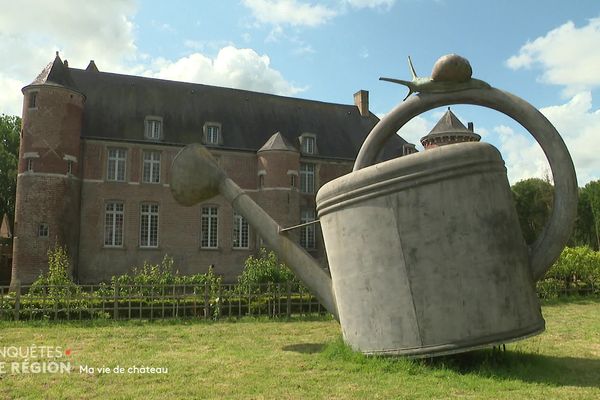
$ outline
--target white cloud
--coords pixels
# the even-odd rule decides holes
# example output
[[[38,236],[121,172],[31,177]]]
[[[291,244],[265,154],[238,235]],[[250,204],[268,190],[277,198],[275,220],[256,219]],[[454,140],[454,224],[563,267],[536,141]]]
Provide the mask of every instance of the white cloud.
[[[419,151],[423,150],[420,140],[421,138],[429,133],[435,124],[436,123],[423,116],[417,116],[412,119],[399,130],[398,134],[409,143],[413,143]]]
[[[377,8],[390,9],[394,4],[396,0],[343,0],[343,2],[349,5],[354,8],[360,9],[361,8]]]
[[[579,185],[582,186],[592,180],[600,179],[600,160],[597,143],[600,139],[600,110],[592,110],[592,96],[590,92],[581,92],[562,105],[547,107],[540,110],[555,127],[563,139],[574,162]],[[544,178],[551,175],[549,166],[540,147],[525,130],[515,132],[512,128],[503,125],[492,128],[494,132],[499,134],[500,148],[507,165],[509,180],[513,183],[519,180],[534,177]]]
[[[47,64],[53,60],[55,51],[60,50],[61,59],[69,59],[70,67],[85,68],[90,59],[94,59],[101,71],[143,75],[249,89],[287,95],[295,94],[303,90],[286,81],[280,72],[271,67],[269,56],[259,55],[251,49],[238,49],[225,42],[201,42],[187,39],[183,44],[193,53],[177,60],[168,60],[149,56],[140,52],[135,43],[135,28],[132,21],[136,11],[135,0],[121,0],[104,3],[69,0],[51,3],[28,0],[4,3],[0,19],[0,75],[0,112],[20,116],[22,104],[21,88],[31,82]],[[25,29],[22,21],[36,21],[34,29]],[[219,54],[213,59],[201,53]],[[305,45],[302,50],[305,54],[312,49]],[[160,28],[169,28],[162,25],[155,25]]]
[[[22,82],[8,77],[1,73],[0,74],[0,114],[13,115],[21,115],[22,105],[22,99],[21,88],[24,86]]]
[[[541,81],[546,83],[560,85],[565,87],[564,93],[569,99],[566,103],[547,107],[540,110],[557,129],[565,141],[574,162],[580,186],[590,181],[600,179],[600,158],[597,151],[600,138],[600,110],[594,110],[591,90],[600,86],[600,18],[589,19],[585,26],[577,27],[570,21],[522,46],[518,54],[507,59],[507,64],[511,69],[528,68],[540,68],[542,72]],[[543,177],[546,172],[545,158],[537,144],[524,138],[527,133],[520,137],[514,137],[509,134],[510,139],[503,140],[502,146],[508,155],[509,172],[516,170],[513,174],[523,178],[533,176]]]
[[[156,61],[153,69],[149,70],[145,74],[160,78],[232,87],[284,95],[294,95],[304,89],[295,86],[285,80],[280,72],[270,67],[270,58],[265,55],[260,55],[251,49],[239,49],[232,46],[228,46],[221,49],[216,57],[212,59],[200,53],[194,53],[173,62],[164,59]]]
[[[600,146],[600,109],[592,110],[592,94],[588,91],[577,94],[565,104],[543,108],[540,110],[552,123],[564,139],[573,159],[576,169],[580,186],[592,180],[600,179],[600,154],[598,150]]]
[[[396,0],[340,0],[332,7],[295,0],[242,0],[244,5],[249,8],[257,22],[277,26],[281,26],[288,25],[297,27],[301,26],[312,27],[324,24],[335,17],[343,13],[347,6],[353,9],[362,9],[366,8],[388,10],[393,6]]]
[[[506,164],[509,181],[513,184],[521,180],[533,177],[543,178],[550,175],[550,169],[542,150],[538,144],[530,139],[530,135],[526,131],[516,132],[510,127],[503,125],[493,127],[493,131],[499,139],[499,149]]]
[[[124,63],[134,61],[136,56],[140,56],[134,43],[134,29],[130,17],[135,11],[135,2],[126,0],[106,2],[82,2],[75,0],[56,2],[42,2],[31,0],[4,2],[0,17],[0,61],[0,112],[20,115],[22,99],[20,92],[20,88],[31,82],[48,63],[53,60],[55,51],[60,50],[62,59],[69,58],[73,67],[77,63],[84,67],[90,59],[102,60],[99,66],[105,70],[122,70]],[[36,21],[32,26],[26,21]]]
[[[511,57],[507,60],[507,65],[513,69],[540,67],[543,71],[541,78],[542,82],[566,86],[565,94],[572,96],[580,91],[600,86],[600,76],[598,72],[600,65],[600,18],[590,19],[587,25],[579,28],[570,21],[540,37],[522,46],[518,54]]]
[[[320,25],[337,15],[336,11],[332,9],[318,4],[314,5],[294,0],[243,0],[243,4],[250,9],[254,17],[258,22],[276,25],[307,26],[312,27]]]

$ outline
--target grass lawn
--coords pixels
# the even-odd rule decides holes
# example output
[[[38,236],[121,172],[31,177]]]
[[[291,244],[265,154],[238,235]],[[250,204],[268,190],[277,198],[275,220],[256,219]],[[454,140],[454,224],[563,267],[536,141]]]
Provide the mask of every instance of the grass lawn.
[[[368,358],[350,351],[341,343],[339,325],[333,320],[308,320],[284,322],[247,320],[235,322],[167,321],[130,321],[126,322],[96,321],[69,323],[0,322],[0,348],[15,346],[25,351],[33,346],[59,346],[63,352],[71,349],[70,356],[62,355],[54,361],[71,361],[71,374],[10,374],[0,374],[0,399],[191,399],[195,398],[312,399],[472,398],[527,399],[600,399],[600,298],[590,298],[548,303],[543,308],[548,330],[542,335],[507,346],[507,352],[486,350],[456,356],[416,361],[401,359]],[[80,373],[80,364],[95,368],[124,367],[124,373]],[[168,368],[168,374],[126,373],[133,366]],[[0,363],[16,361],[0,354]]]

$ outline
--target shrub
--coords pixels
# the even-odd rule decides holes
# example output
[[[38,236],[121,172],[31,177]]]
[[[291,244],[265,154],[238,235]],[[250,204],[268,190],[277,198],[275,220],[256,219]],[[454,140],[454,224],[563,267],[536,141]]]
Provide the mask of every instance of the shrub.
[[[562,252],[558,259],[545,275],[543,282],[549,280],[556,281],[553,286],[566,290],[574,290],[583,289],[587,291],[592,290],[599,291],[600,287],[600,252],[594,251],[585,245],[578,247],[566,247]],[[559,286],[557,282],[562,282]],[[550,284],[545,286],[551,286]]]
[[[299,289],[301,285],[299,280],[295,277],[291,270],[284,264],[280,263],[275,253],[272,251],[267,252],[266,248],[260,248],[258,257],[251,256],[246,259],[244,268],[241,275],[238,277],[237,288],[243,292],[247,292],[253,289],[258,291],[261,286],[266,288],[270,284],[286,284],[290,282],[295,290]]]
[[[166,254],[160,264],[153,264],[146,262],[139,268],[133,268],[132,274],[125,274],[112,277],[110,288],[106,287],[100,289],[105,293],[110,293],[114,294],[115,287],[118,286],[120,295],[128,295],[137,294],[140,296],[148,297],[158,294],[165,290],[165,285],[189,285],[195,294],[204,293],[204,286],[208,283],[211,294],[216,294],[223,278],[214,274],[212,267],[209,267],[209,271],[205,274],[185,275],[180,275],[174,266],[174,259]]]
[[[77,294],[81,294],[81,288],[72,279],[69,272],[70,268],[70,262],[67,251],[65,247],[57,245],[48,251],[48,273],[42,273],[32,284],[28,294],[39,296],[44,295],[51,299],[64,299],[65,297]],[[47,287],[47,293],[44,293],[45,287]]]

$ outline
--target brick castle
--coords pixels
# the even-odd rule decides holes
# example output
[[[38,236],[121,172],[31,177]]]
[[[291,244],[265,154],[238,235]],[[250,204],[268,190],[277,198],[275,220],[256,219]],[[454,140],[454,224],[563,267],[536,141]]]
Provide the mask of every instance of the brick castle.
[[[56,244],[65,245],[70,255],[74,279],[82,283],[96,283],[127,272],[146,261],[157,263],[167,254],[172,256],[180,274],[204,273],[210,265],[229,282],[235,280],[248,256],[256,253],[262,241],[247,223],[220,196],[193,207],[182,207],[170,196],[169,169],[172,159],[184,145],[195,142],[203,142],[232,179],[283,226],[291,226],[315,219],[315,192],[325,183],[350,171],[361,144],[378,119],[368,108],[368,92],[360,90],[354,96],[354,105],[334,104],[234,89],[101,72],[92,60],[85,70],[71,68],[57,56],[32,83],[22,89],[24,96],[14,229],[11,284],[28,284],[47,269],[47,251]],[[297,239],[311,254],[325,263],[325,254],[318,226],[312,225],[293,232]],[[413,146],[396,135],[388,144],[382,160],[416,151]]]

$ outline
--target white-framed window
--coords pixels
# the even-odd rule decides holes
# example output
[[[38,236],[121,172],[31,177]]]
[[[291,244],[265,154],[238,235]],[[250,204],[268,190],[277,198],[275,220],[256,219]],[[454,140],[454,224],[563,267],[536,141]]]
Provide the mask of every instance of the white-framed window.
[[[296,175],[292,174],[290,176],[290,185],[292,188],[296,188],[296,179],[297,179]]]
[[[316,139],[314,136],[304,135],[302,136],[301,137],[301,149],[302,153],[307,154],[316,154]]]
[[[315,249],[315,225],[311,224],[300,228],[300,245],[307,249]],[[306,208],[301,210],[301,224],[307,223],[315,220],[315,213],[314,209]]]
[[[207,206],[202,208],[201,225],[201,248],[218,248],[218,208],[215,206]]]
[[[109,247],[123,247],[124,216],[124,207],[122,202],[118,201],[112,201],[105,204],[105,223],[104,242],[104,246]]]
[[[158,236],[159,228],[159,205],[155,203],[142,203],[140,210],[140,247],[154,248],[158,247],[159,235]]]
[[[249,249],[249,226],[247,220],[240,214],[234,211],[233,218],[233,248],[238,249]]]
[[[126,169],[126,161],[127,153],[126,149],[118,148],[108,148],[107,171],[107,180],[112,181],[125,181]]]
[[[143,183],[160,183],[160,162],[161,156],[160,152],[156,151],[143,151]]]
[[[315,193],[315,164],[305,163],[301,163],[299,172],[300,176],[300,191],[303,193]]]
[[[28,158],[30,159],[27,159],[27,171],[29,172],[33,172],[34,170],[34,160],[32,158]]]
[[[49,225],[46,223],[40,223],[38,226],[38,237],[45,238],[49,237]]]
[[[206,122],[203,127],[202,140],[204,144],[211,145],[219,145],[223,143],[222,132],[222,127],[221,123],[217,122]]]
[[[28,96],[28,108],[37,108],[37,98],[38,92],[36,91],[32,92],[30,92]]]
[[[145,138],[153,140],[160,140],[162,136],[162,118],[158,117],[146,117],[145,122]]]
[[[73,161],[69,160],[67,160],[67,174],[72,174],[73,172]]]
[[[217,125],[207,125],[206,130],[206,143],[209,144],[219,144],[220,140],[220,127]]]

